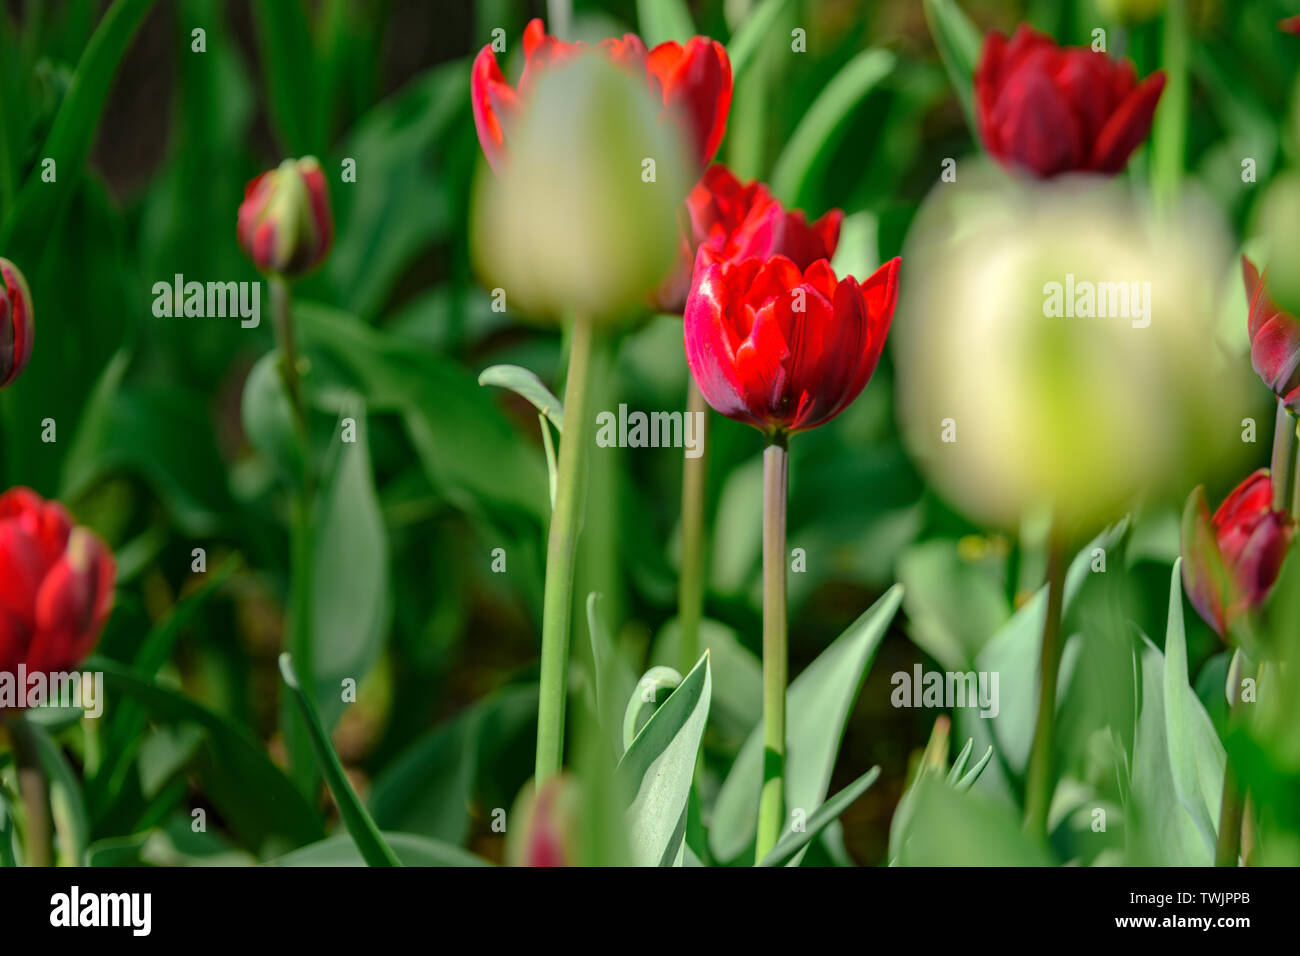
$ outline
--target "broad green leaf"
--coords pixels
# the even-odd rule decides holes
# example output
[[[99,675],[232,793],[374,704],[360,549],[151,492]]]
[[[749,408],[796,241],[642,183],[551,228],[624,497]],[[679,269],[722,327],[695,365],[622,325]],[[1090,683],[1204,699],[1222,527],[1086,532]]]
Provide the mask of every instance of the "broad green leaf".
[[[636,683],[635,691],[630,695],[625,709],[622,730],[622,749],[625,753],[638,734],[658,709],[682,683],[682,677],[677,670],[669,666],[653,666]]]
[[[896,584],[829,646],[790,684],[787,695],[786,809],[812,814],[824,801],[847,719],[866,671],[901,602],[904,588]],[[708,844],[716,858],[724,862],[736,861],[751,847],[757,823],[759,794],[762,781],[762,725],[754,728],[735,761],[719,793],[714,809]]]
[[[196,724],[205,731],[205,745],[196,761],[205,793],[234,831],[241,834],[249,845],[259,848],[273,838],[298,846],[321,839],[325,835],[315,810],[257,743],[223,717],[176,690],[150,682],[121,664],[102,657],[92,657],[86,664],[87,669],[103,672],[110,700],[130,699],[141,704],[156,722],[171,724]]]
[[[1182,557],[1174,562],[1171,578],[1168,619],[1165,642],[1163,684],[1166,737],[1173,783],[1179,802],[1190,817],[1205,843],[1207,851],[1213,855],[1217,840],[1217,822],[1224,778],[1225,754],[1209,716],[1189,683],[1186,644],[1183,619]]]
[[[86,407],[73,439],[67,456],[64,460],[60,488],[60,497],[66,499],[74,497],[79,490],[84,490],[100,474],[96,459],[105,431],[112,426],[109,412],[130,361],[131,353],[127,348],[121,348],[104,368],[87,399]]]
[[[968,671],[983,645],[1010,617],[1010,606],[996,577],[985,568],[962,559],[957,542],[949,539],[931,539],[909,548],[898,564],[898,578],[907,590],[904,604],[908,620],[908,633],[913,641],[949,671]]]
[[[973,137],[979,142],[975,120],[973,93],[973,75],[980,55],[981,43],[979,32],[963,12],[955,0],[924,0],[925,17],[942,62],[957,95]]]
[[[674,41],[684,44],[696,33],[687,3],[683,0],[637,0],[637,19],[641,35],[647,45],[651,47],[667,41]]]
[[[479,386],[495,386],[509,389],[527,400],[541,413],[547,417],[559,432],[563,433],[563,407],[561,402],[532,371],[515,365],[495,365],[485,369],[479,374],[478,382]]]
[[[753,61],[762,43],[770,34],[771,28],[787,7],[791,4],[793,0],[762,0],[758,7],[753,11],[732,37],[727,47],[734,81],[738,81]]]
[[[996,746],[1000,756],[1017,773],[1023,772],[1029,753],[1037,705],[1037,671],[1040,655],[1043,619],[1046,613],[1047,587],[1045,583],[979,650],[975,662],[977,672],[999,674],[999,712],[990,721]],[[1091,570],[1094,549],[1111,550],[1121,541],[1129,526],[1125,519],[1105,530],[1076,555],[1067,570],[1063,598],[1062,616],[1068,616]],[[1068,688],[1070,655],[1067,646],[1058,686],[1058,707]]]
[[[737,748],[761,718],[762,667],[759,658],[741,643],[734,630],[715,620],[705,619],[700,621],[699,646],[709,651],[713,693],[710,711],[710,729],[736,739]],[[680,659],[679,650],[680,630],[678,619],[674,617],[666,622],[655,639],[649,660],[653,664],[668,665]]]
[[[800,831],[787,830],[759,865],[765,867],[783,866],[793,860],[801,849],[817,837],[879,778],[881,770],[876,766],[828,800],[809,817]]]
[[[253,10],[269,92],[269,105],[284,149],[291,155],[299,156],[319,152],[324,146],[319,113],[321,101],[316,89],[319,73],[316,64],[307,13],[300,0],[280,0],[280,2],[254,4]]]
[[[396,866],[401,864],[383,839],[373,820],[362,805],[345,774],[342,764],[320,722],[316,709],[308,695],[304,693],[294,671],[289,653],[281,653],[279,660],[280,671],[284,682],[291,692],[307,725],[310,741],[320,769],[339,809],[341,817],[364,860],[370,866]]]
[[[491,866],[490,862],[465,850],[416,834],[393,832],[385,832],[380,835],[403,866],[444,867]],[[366,866],[366,862],[352,838],[345,834],[331,837],[298,849],[269,862],[269,866],[306,867]]]
[[[907,837],[900,847],[898,862],[904,866],[1049,866],[1052,862],[1046,851],[1023,832],[1020,820],[1009,806],[989,802],[975,792],[961,793],[947,785],[940,775],[926,774],[917,781],[915,803]]]
[[[340,681],[349,677],[359,682],[375,666],[382,650],[389,612],[388,583],[389,558],[388,539],[374,484],[369,447],[369,428],[365,405],[357,399],[335,429],[330,464],[318,498],[314,545],[312,605],[313,653],[312,667],[323,724],[332,728],[344,711]],[[356,435],[344,434],[350,417]]]
[[[669,866],[681,864],[687,818],[687,808],[696,763],[709,709],[711,689],[708,652],[655,712],[628,747],[616,769],[616,776],[632,797],[627,812],[628,839],[634,865]]]
[[[772,191],[789,205],[799,205],[805,186],[818,166],[834,148],[845,120],[872,89],[893,70],[896,60],[892,53],[883,49],[868,49],[858,54],[841,69],[809,107],[775,164],[772,176]]]
[[[241,418],[245,434],[252,445],[272,466],[281,480],[292,486],[300,484],[307,468],[302,438],[298,434],[294,411],[280,371],[281,361],[278,350],[272,350],[261,357],[249,373],[244,386],[241,403]]]
[[[601,614],[599,594],[592,592],[587,598],[587,619],[595,672],[596,708],[603,730],[613,746],[615,758],[621,756],[626,746],[617,720],[617,704],[631,695],[635,680],[631,671],[618,649]]]
[[[116,0],[104,15],[83,53],[39,156],[54,160],[60,184],[72,182],[80,172],[91,147],[105,102],[113,85],[112,80],[136,31],[153,4],[153,0]],[[74,191],[64,186],[55,187],[41,181],[41,166],[37,163],[0,229],[0,249],[10,250],[36,241],[50,226]]]

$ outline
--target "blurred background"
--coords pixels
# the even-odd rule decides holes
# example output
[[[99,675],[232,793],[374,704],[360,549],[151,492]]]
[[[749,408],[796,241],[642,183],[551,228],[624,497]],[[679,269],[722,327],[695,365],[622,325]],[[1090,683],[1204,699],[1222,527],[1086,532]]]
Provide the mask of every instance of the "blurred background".
[[[124,664],[157,654],[156,682],[218,715],[222,729],[196,729],[180,703],[107,719],[95,732],[61,738],[84,783],[89,847],[104,860],[188,863],[260,859],[300,844],[334,812],[324,793],[308,795],[319,821],[281,820],[238,781],[239,749],[222,734],[245,735],[281,762],[279,654],[288,584],[286,505],[277,465],[246,436],[239,409],[249,371],[272,346],[267,297],[260,328],[243,330],[235,319],[154,316],[154,282],[257,280],[235,243],[234,218],[246,181],[287,156],[318,155],[330,184],[338,241],[324,268],[297,287],[299,333],[313,372],[314,427],[327,434],[346,410],[364,426],[322,495],[317,584],[321,687],[358,677],[358,703],[327,714],[340,755],[381,828],[428,835],[499,861],[505,849],[490,820],[531,777],[546,502],[546,463],[533,408],[511,393],[475,384],[483,367],[508,362],[532,369],[558,392],[561,335],[494,310],[472,269],[467,227],[471,185],[484,168],[469,104],[469,62],[499,26],[507,36],[506,76],[514,79],[523,25],[546,5],[515,0],[122,3],[6,0],[0,7],[0,252],[25,270],[36,306],[36,344],[28,371],[0,397],[4,481],[59,498],[112,544],[120,565],[116,607],[98,652]],[[914,667],[966,669],[1043,580],[1041,528],[982,531],[925,482],[900,437],[890,348],[872,383],[846,414],[792,444],[789,544],[807,551],[807,572],[790,575],[791,675],[798,672],[897,579],[908,595],[855,702],[831,784],[832,793],[877,762],[884,775],[809,859],[887,863],[891,817],[938,712],[890,706],[891,675]],[[848,213],[836,267],[862,276],[899,251],[944,159],[977,152],[918,1],[790,0],[780,6],[737,90],[720,159],[815,218],[834,206]],[[1193,0],[1186,169],[1238,240],[1247,236],[1268,182],[1295,154],[1298,41],[1276,30],[1285,2]],[[682,458],[673,450],[595,449],[588,520],[576,590],[603,594],[603,613],[634,670],[672,658]],[[730,660],[716,684],[703,788],[712,790],[759,712],[761,442],[751,430],[714,415],[708,479],[709,570],[704,641]],[[968,0],[960,5],[981,31],[1029,22],[1066,43],[1086,44],[1099,24],[1145,76],[1161,62],[1159,0]],[[658,315],[621,334],[602,357],[603,408],[683,409],[687,388],[680,319]],[[1127,574],[1075,608],[1079,621],[1122,611],[1160,640],[1183,489],[1177,500],[1147,502],[1128,533]],[[1223,414],[1232,423],[1253,414],[1263,436],[1202,476],[1215,502],[1250,469],[1267,463],[1271,399],[1261,388]],[[116,68],[82,82],[104,95],[67,127],[53,123],[96,28],[123,50]],[[1210,715],[1221,720],[1226,659],[1213,633],[1188,616],[1190,668]],[[638,31],[637,2],[576,0],[573,14],[584,35]],[[752,0],[692,0],[696,29],[726,42],[758,4]],[[53,140],[72,158],[34,204],[14,201]],[[869,48],[892,50],[894,67],[871,85],[833,80]],[[1092,780],[1088,709],[1064,733],[1068,764]],[[1245,362],[1244,301],[1226,302],[1222,352]],[[1109,708],[1105,663],[1078,693]],[[1241,156],[1257,159],[1257,184],[1242,183]],[[1003,768],[987,786],[1016,789],[1014,768]],[[190,830],[193,807],[208,810],[207,833]],[[791,54],[792,29],[805,29],[807,53]],[[356,160],[356,183],[340,181],[343,160]],[[507,572],[492,572],[494,548],[505,548]],[[1145,149],[1126,175],[1147,179]],[[56,421],[57,441],[41,441],[44,419]],[[195,548],[205,549],[206,573],[194,573]],[[979,733],[957,723],[955,743]]]

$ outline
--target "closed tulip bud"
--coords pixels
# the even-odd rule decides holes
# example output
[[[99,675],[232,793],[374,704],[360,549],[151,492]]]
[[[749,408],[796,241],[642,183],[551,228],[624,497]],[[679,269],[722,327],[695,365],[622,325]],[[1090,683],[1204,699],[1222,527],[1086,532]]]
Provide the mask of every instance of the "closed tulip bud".
[[[1268,387],[1293,411],[1300,412],[1300,322],[1293,316],[1281,310],[1270,298],[1264,277],[1244,255],[1242,261],[1244,281],[1249,306],[1248,321],[1252,365]]]
[[[67,511],[57,501],[46,501],[27,488],[14,488],[0,495],[0,672],[15,673],[21,663],[30,672],[59,672],[74,669],[95,646],[111,607],[116,570],[111,552],[91,530],[74,525]]]
[[[25,278],[13,263],[0,257],[0,389],[10,385],[21,373],[30,359],[33,344],[34,324],[31,297]]]
[[[810,224],[802,211],[785,209],[765,184],[756,181],[745,185],[723,164],[714,164],[707,170],[685,200],[678,268],[655,294],[654,305],[664,311],[681,313],[691,286],[693,272],[703,265],[751,258],[764,259],[783,254],[803,270],[819,259],[832,259],[837,245],[844,212],[836,208]]]
[[[1282,20],[1279,22],[1278,26],[1281,31],[1295,35],[1300,37],[1300,15],[1296,15]]]
[[[508,864],[514,866],[539,867],[556,867],[577,865],[579,861],[577,836],[581,829],[579,813],[580,790],[576,781],[563,774],[551,778],[538,789],[530,782],[517,798],[510,817],[506,854]]]
[[[765,261],[757,259],[702,265],[685,309],[685,349],[690,370],[705,399],[717,412],[771,434],[801,432],[825,423],[845,409],[865,388],[879,360],[897,301],[900,260],[895,257],[860,285],[852,276],[838,281],[827,260],[821,258],[803,270],[787,257],[779,255]]]
[[[1182,573],[1187,596],[1205,622],[1225,639],[1241,621],[1264,602],[1277,579],[1294,533],[1294,524],[1287,512],[1274,510],[1271,480],[1267,469],[1259,469],[1238,486],[1211,516],[1202,486],[1195,489],[1189,497],[1183,514],[1181,535]]]
[[[248,183],[238,212],[237,237],[241,246],[260,272],[294,278],[309,272],[321,264],[330,250],[333,239],[333,225],[325,177],[317,160],[312,156],[297,160],[288,159],[275,169],[263,173]]]
[[[987,36],[973,80],[979,132],[985,148],[1004,166],[1042,178],[1070,172],[1119,173],[1150,130],[1153,115],[1166,79],[1160,70],[1138,83],[1133,64],[1087,48],[1061,48],[1049,37],[1022,23],[1010,41],[995,30]]]

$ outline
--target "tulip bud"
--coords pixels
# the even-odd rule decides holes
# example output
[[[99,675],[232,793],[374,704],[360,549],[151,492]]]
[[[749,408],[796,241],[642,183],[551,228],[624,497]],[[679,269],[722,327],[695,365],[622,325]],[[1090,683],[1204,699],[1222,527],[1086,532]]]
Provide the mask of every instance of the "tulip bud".
[[[34,317],[30,293],[25,278],[13,263],[0,257],[0,389],[9,386],[26,367],[31,355],[34,332]]]
[[[238,212],[237,237],[242,248],[260,271],[295,279],[321,265],[333,242],[333,225],[325,179],[318,162],[313,156],[298,160],[287,159],[277,168],[263,173],[248,183]]]
[[[1264,382],[1293,411],[1300,411],[1300,322],[1293,316],[1281,310],[1271,299],[1265,280],[1248,258],[1242,257],[1244,282],[1249,305],[1248,320],[1252,366]]]
[[[1050,37],[1022,24],[1010,40],[994,30],[986,39],[973,80],[980,137],[986,149],[1006,167],[1043,178],[1070,172],[1093,172],[1112,175],[1122,170],[1130,155],[1147,136],[1166,78],[1159,70],[1138,83],[1132,62],[1116,60],[1088,48],[1060,48]]]
[[[88,529],[74,525],[65,508],[56,501],[46,501],[27,488],[14,488],[0,495],[0,672],[15,673],[20,663],[32,672],[66,671],[75,667],[93,649],[111,608],[116,570],[113,557],[103,542]]]
[[[1286,512],[1273,510],[1272,487],[1268,469],[1259,469],[1231,492],[1211,518],[1203,487],[1196,488],[1189,497],[1184,512],[1181,532],[1182,574],[1187,597],[1207,624],[1225,639],[1240,622],[1264,602],[1277,579],[1294,533],[1294,523]]]
[[[513,866],[542,867],[571,866],[578,862],[577,835],[580,829],[578,807],[580,792],[577,782],[563,773],[550,779],[537,790],[531,781],[520,794],[512,811],[506,852],[507,862]]]

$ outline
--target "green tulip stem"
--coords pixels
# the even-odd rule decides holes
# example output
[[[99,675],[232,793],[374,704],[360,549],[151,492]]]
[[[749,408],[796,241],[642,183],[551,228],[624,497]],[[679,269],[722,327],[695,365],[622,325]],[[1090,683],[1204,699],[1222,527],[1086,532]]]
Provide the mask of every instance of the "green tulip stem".
[[[23,814],[23,839],[24,859],[25,865],[47,867],[54,864],[53,840],[53,829],[51,820],[49,782],[39,757],[38,746],[32,730],[21,713],[7,723],[13,740],[18,785]]]
[[[1025,828],[1028,833],[1046,841],[1048,820],[1053,788],[1053,754],[1056,714],[1057,687],[1062,648],[1061,627],[1066,559],[1064,544],[1055,524],[1049,532],[1047,564],[1048,595],[1042,635],[1038,683],[1038,711],[1026,775],[1025,814]]]
[[[292,489],[290,504],[290,563],[291,575],[288,617],[288,649],[302,678],[302,690],[314,701],[314,661],[312,631],[314,555],[313,526],[314,522],[313,487],[308,421],[299,372],[292,317],[292,293],[290,281],[280,275],[269,276],[273,322],[281,376],[287,393],[306,464],[301,482]],[[318,771],[307,726],[292,701],[287,698],[282,703],[281,712],[294,780],[305,793],[312,795],[318,785]]]
[[[709,407],[693,377],[689,376],[687,412],[688,421],[698,419],[700,426],[698,433],[700,456],[684,458],[682,490],[682,550],[678,602],[679,640],[679,668],[682,674],[688,674],[699,658],[699,631],[703,608],[706,540],[705,535],[705,502],[707,486],[708,427]]]
[[[589,447],[588,429],[593,328],[591,316],[579,314],[573,320],[564,399],[564,426],[557,465],[556,492],[549,530],[544,591],[535,782],[539,786],[558,772],[562,765],[570,631],[573,603],[576,548],[580,529]]]
[[[763,490],[763,642],[762,694],[763,714],[763,775],[756,839],[756,862],[763,860],[778,841],[784,822],[784,768],[786,748],[786,692],[788,676],[788,627],[786,607],[786,520],[788,489],[788,452],[786,435],[779,432],[773,435],[764,453]]]
[[[1215,865],[1219,867],[1236,867],[1241,853],[1242,833],[1244,818],[1245,794],[1237,778],[1237,771],[1230,753],[1225,764],[1215,859]],[[1240,659],[1243,665],[1230,691],[1231,695],[1229,717],[1229,727],[1236,727],[1245,717],[1241,694],[1241,680],[1255,673],[1242,655]],[[1230,667],[1229,674],[1233,673],[1235,669]]]
[[[1286,511],[1291,503],[1293,463],[1295,458],[1297,442],[1296,431],[1296,418],[1282,401],[1278,400],[1276,404],[1275,425],[1270,466],[1270,476],[1273,497],[1272,506],[1275,511]]]

